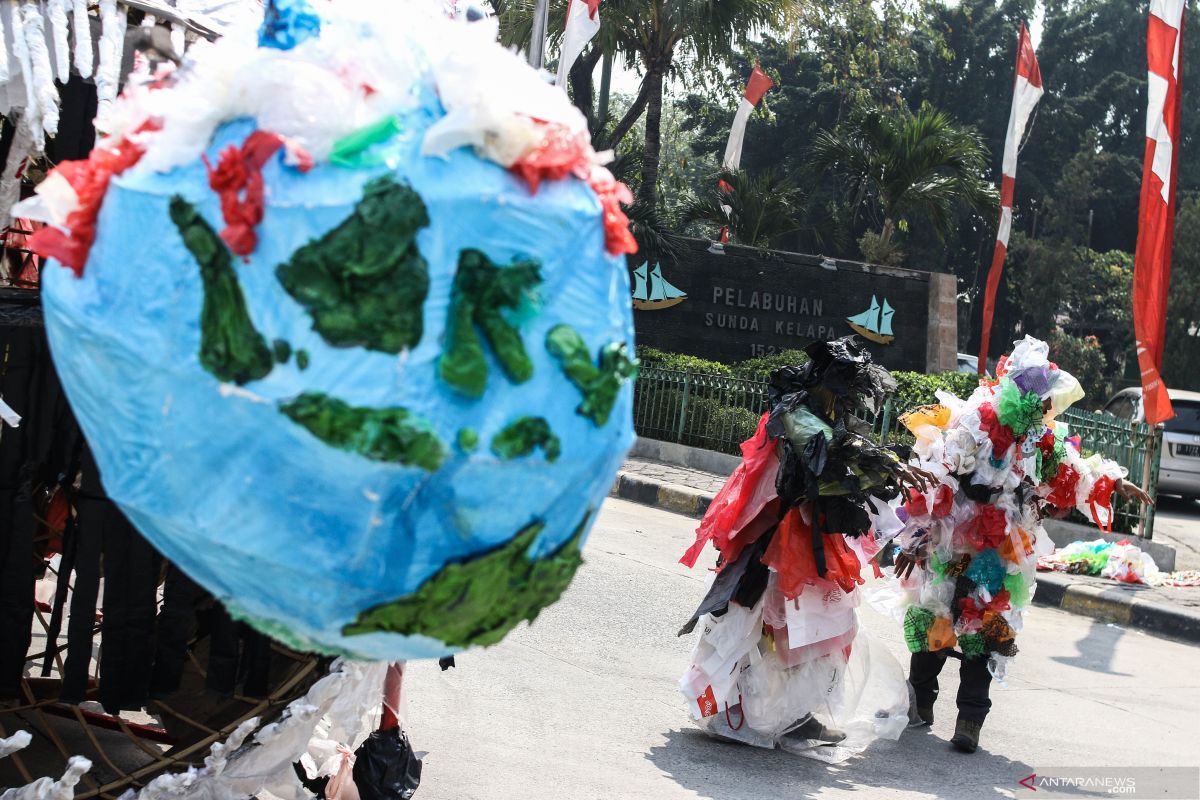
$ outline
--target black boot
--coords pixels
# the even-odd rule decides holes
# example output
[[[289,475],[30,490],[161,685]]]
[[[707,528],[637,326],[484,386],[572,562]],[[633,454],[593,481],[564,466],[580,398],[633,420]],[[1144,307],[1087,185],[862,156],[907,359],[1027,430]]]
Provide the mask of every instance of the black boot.
[[[965,719],[960,716],[957,721],[954,735],[951,740],[951,744],[958,750],[965,753],[974,753],[978,748],[980,734],[982,723]]]
[[[826,727],[812,715],[808,715],[800,724],[783,734],[785,738],[814,740],[827,744],[836,744],[844,740],[847,736],[844,732]]]
[[[909,720],[908,727],[912,728],[932,726],[934,719],[933,704],[932,700],[924,705],[918,699],[913,685],[909,681],[908,685],[909,699]]]

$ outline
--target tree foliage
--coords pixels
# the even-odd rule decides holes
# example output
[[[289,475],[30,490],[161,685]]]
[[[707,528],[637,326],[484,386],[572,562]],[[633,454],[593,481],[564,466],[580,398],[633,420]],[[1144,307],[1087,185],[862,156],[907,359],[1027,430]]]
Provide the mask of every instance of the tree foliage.
[[[1008,257],[992,334],[995,357],[1024,332],[1055,338],[1064,352],[1102,370],[1101,387],[1136,383],[1130,288],[1144,150],[1147,89],[1144,41],[1147,5],[1123,0],[728,0],[604,0],[601,32],[572,75],[571,94],[596,124],[590,74],[605,51],[644,76],[637,95],[616,104],[607,129],[594,128],[597,144],[618,143],[639,198],[635,221],[651,248],[668,243],[673,232],[715,236],[721,224],[716,176],[742,86],[754,63],[760,63],[777,84],[751,116],[742,154],[742,183],[735,185],[739,221],[731,229],[737,240],[846,258],[868,257],[958,276],[961,350],[974,351],[979,341],[981,296],[995,243],[998,214],[985,198],[998,183],[1011,99],[1018,27],[1042,15],[1038,55],[1046,91],[1021,143]],[[1185,36],[1180,195],[1164,374],[1170,386],[1200,387],[1200,159],[1188,156],[1200,141],[1200,91],[1189,91],[1187,75],[1200,63],[1200,36]],[[535,0],[494,0],[508,31]],[[916,124],[946,132],[919,147]],[[959,156],[932,159],[931,152],[957,150]],[[557,37],[563,23],[552,15],[550,30]],[[1194,20],[1199,0],[1186,0]],[[769,225],[739,224],[758,216]]]
[[[874,212],[880,226],[878,247],[888,248],[897,228],[906,229],[911,218],[923,221],[940,237],[950,231],[956,211],[964,205],[979,212],[991,212],[996,206],[995,190],[984,178],[987,152],[979,136],[972,129],[956,126],[948,115],[925,107],[913,114],[904,109],[889,111],[869,108],[856,113],[853,118],[836,129],[819,133],[810,148],[809,165],[818,173],[829,170],[846,180],[854,214],[864,207]]]
[[[806,228],[806,198],[791,180],[778,170],[765,170],[753,176],[743,170],[723,171],[712,180],[708,191],[703,191],[687,203],[683,211],[683,222],[705,221],[715,227],[727,226],[731,238],[735,243],[755,247],[765,247],[787,234]]]

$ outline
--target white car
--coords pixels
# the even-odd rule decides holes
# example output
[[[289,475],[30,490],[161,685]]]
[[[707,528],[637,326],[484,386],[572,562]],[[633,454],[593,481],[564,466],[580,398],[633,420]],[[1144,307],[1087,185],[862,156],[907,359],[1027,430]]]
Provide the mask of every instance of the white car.
[[[1164,423],[1163,443],[1158,484],[1158,492],[1182,496],[1187,500],[1200,499],[1200,393],[1171,389],[1169,394],[1176,416]],[[1144,421],[1142,388],[1130,388],[1117,392],[1101,411],[1120,418],[1138,422]]]

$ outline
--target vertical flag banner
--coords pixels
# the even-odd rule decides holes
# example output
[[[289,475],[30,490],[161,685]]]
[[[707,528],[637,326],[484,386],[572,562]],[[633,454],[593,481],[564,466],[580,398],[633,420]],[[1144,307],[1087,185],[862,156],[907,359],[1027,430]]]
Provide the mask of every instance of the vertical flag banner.
[[[775,85],[773,81],[756,63],[745,88],[733,121],[722,164],[723,168],[728,171],[735,171],[739,169],[747,123],[751,114],[764,95]],[[728,226],[721,229],[720,241],[724,243],[728,241]],[[733,189],[722,181],[718,188],[727,193]],[[731,206],[721,205],[727,217],[732,211]]]
[[[750,115],[767,91],[774,87],[772,79],[756,64],[748,81],[734,118],[723,160],[723,167],[728,170],[737,170],[740,164],[745,132]]]
[[[1164,346],[1167,303],[1171,269],[1176,205],[1175,193],[1179,156],[1181,101],[1181,70],[1184,0],[1152,0],[1147,37],[1148,89],[1147,138],[1139,215],[1139,225],[1133,286],[1133,312],[1146,422],[1156,424],[1175,416],[1160,374]]]
[[[598,11],[601,0],[568,0],[569,4],[566,25],[560,54],[556,85],[565,88],[571,68],[586,46],[599,31],[600,23]]]
[[[1001,210],[993,258],[987,279],[983,309],[982,329],[978,368],[979,376],[986,374],[996,297],[1003,270],[1011,228],[1018,150],[1029,119],[1044,92],[1040,70],[1028,30],[1023,22],[1020,28],[1015,82],[1002,165],[1001,194]]]

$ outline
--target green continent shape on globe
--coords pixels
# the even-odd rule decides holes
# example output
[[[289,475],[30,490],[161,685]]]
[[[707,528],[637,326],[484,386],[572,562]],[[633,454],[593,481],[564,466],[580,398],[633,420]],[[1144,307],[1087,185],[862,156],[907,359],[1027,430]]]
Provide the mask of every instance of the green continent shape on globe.
[[[361,346],[374,351],[397,353],[417,345],[423,333],[423,305],[429,290],[428,267],[417,246],[417,232],[430,223],[424,202],[413,189],[386,176],[369,182],[352,215],[331,231],[297,250],[288,262],[277,267],[276,274],[287,292],[313,315],[314,329],[335,347]]]
[[[230,253],[224,243],[193,206],[181,197],[175,195],[170,202],[170,217],[182,235],[184,244],[199,264],[204,296],[201,317],[201,346],[199,358],[202,366],[219,380],[240,385],[263,378],[273,370],[275,356],[263,336],[254,328]]]
[[[545,526],[538,521],[521,530],[515,538],[493,550],[461,562],[448,564],[432,576],[413,594],[366,610],[342,630],[345,636],[382,632],[429,636],[453,647],[486,646],[498,643],[523,620],[534,621],[541,609],[558,601],[582,563],[581,550],[582,538],[591,514],[590,510],[570,539],[555,552],[542,559],[530,560],[527,552]]]
[[[551,355],[558,359],[566,376],[580,391],[584,398],[577,412],[590,419],[598,426],[603,426],[607,423],[623,383],[637,374],[637,362],[627,356],[625,342],[611,343],[601,348],[598,366],[593,363],[585,342],[580,334],[569,325],[561,324],[550,330],[546,338],[546,346]]]
[[[499,267],[478,250],[468,249],[461,252],[453,286],[448,318],[445,348],[439,362],[440,375],[447,384],[471,398],[481,398],[485,388],[488,372],[481,333],[488,343],[508,378],[518,384],[529,380],[533,373],[533,366],[517,328],[502,315],[502,309],[517,310],[522,300],[541,282],[540,267],[536,262],[518,261],[506,268]]]
[[[477,431],[471,428],[460,429],[457,435],[457,443],[460,450],[465,453],[471,453],[475,451],[479,444],[479,436]]]
[[[561,441],[552,431],[547,420],[541,417],[532,417],[526,416],[518,419],[496,434],[491,443],[491,449],[494,454],[504,460],[510,460],[531,455],[539,446],[543,451],[548,462],[555,462],[561,453]]]
[[[330,446],[356,453],[371,460],[417,466],[432,472],[438,470],[447,454],[444,446],[427,422],[404,408],[370,408],[356,407],[319,392],[309,392],[281,405],[280,411]]]

